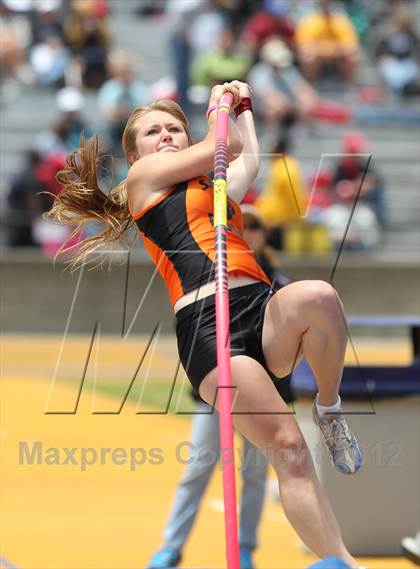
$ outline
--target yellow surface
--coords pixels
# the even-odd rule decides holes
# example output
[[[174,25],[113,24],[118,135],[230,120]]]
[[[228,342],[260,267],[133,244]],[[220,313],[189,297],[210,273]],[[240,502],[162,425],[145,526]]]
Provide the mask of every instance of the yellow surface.
[[[175,450],[181,441],[189,441],[189,421],[175,416],[135,415],[135,404],[127,403],[120,415],[91,415],[91,390],[82,394],[78,412],[74,415],[46,415],[44,411],[60,343],[57,338],[7,336],[2,338],[1,428],[1,555],[21,569],[68,569],[131,569],[144,567],[151,554],[159,544],[175,488],[184,468],[176,459]],[[196,524],[184,553],[183,567],[224,567],[224,541],[221,476],[218,471],[211,482]],[[258,569],[298,569],[306,567],[313,558],[302,553],[295,534],[286,520],[279,503],[267,501],[260,532],[261,546],[256,555]],[[82,471],[80,461],[82,448],[103,449],[145,449],[146,463],[131,471],[129,464],[117,464],[105,459],[106,464],[88,466]],[[77,465],[19,464],[19,441],[30,443],[41,440],[46,458],[46,448],[59,448],[61,463],[65,457],[64,448],[76,448]],[[132,349],[140,343],[123,346],[109,338],[104,344],[106,356],[123,370]],[[70,375],[77,360],[84,362],[86,339],[79,338],[67,344],[65,365],[70,366],[66,372]],[[393,558],[363,560],[372,569],[405,569],[413,566],[407,560]],[[54,386],[58,399],[64,401],[74,398],[74,385],[60,381]],[[385,350],[388,358],[393,355],[402,361],[410,356],[401,344]],[[174,355],[158,354],[162,371],[172,367]],[[155,448],[161,448],[163,463],[157,466],[150,463]],[[109,407],[109,399],[97,394],[96,405]],[[376,355],[366,347],[366,353]]]
[[[214,182],[214,226],[216,227],[219,225],[227,226],[227,185],[226,180],[222,179],[216,179]]]

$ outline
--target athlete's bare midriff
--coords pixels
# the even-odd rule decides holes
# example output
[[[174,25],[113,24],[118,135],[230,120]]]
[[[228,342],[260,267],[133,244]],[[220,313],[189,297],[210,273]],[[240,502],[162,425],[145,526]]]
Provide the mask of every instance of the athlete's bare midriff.
[[[216,285],[215,281],[211,281],[188,293],[178,299],[174,306],[174,310],[175,314],[183,308],[194,302],[216,293]],[[252,284],[260,283],[262,281],[253,277],[245,275],[237,275],[229,274],[228,281],[228,288],[231,289]]]

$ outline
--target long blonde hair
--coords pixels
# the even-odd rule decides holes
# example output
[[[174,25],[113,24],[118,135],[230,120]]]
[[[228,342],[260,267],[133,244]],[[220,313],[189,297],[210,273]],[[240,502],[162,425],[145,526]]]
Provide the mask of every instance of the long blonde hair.
[[[105,245],[115,245],[134,222],[129,211],[126,179],[115,187],[107,194],[100,189],[98,181],[98,168],[101,162],[99,137],[95,135],[85,141],[81,134],[80,148],[74,151],[67,157],[65,168],[57,173],[56,177],[62,186],[61,192],[55,196],[52,208],[42,216],[46,219],[51,219],[61,223],[74,225],[75,227],[66,242],[62,244],[56,255],[69,251],[77,246],[78,252],[72,258],[70,262],[72,269],[79,267],[89,255]],[[181,122],[187,135],[189,146],[192,142],[187,118],[179,105],[171,100],[158,100],[147,106],[143,106],[134,110],[127,121],[122,138],[122,146],[128,165],[132,166],[128,158],[130,153],[136,153],[137,120],[153,111],[165,111]],[[81,240],[75,245],[66,246],[68,242],[81,235],[88,221],[100,221],[104,228],[97,234]]]

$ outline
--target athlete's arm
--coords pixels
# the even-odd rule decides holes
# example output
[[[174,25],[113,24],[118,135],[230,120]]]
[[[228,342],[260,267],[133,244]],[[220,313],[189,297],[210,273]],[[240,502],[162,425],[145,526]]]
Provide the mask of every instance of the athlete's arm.
[[[227,187],[228,195],[238,203],[240,203],[257,176],[260,165],[260,153],[258,140],[256,134],[252,111],[246,110],[239,115],[236,124],[241,136],[243,144],[242,152],[236,160],[232,161],[229,165],[227,173]],[[235,81],[234,84],[238,84],[241,98],[250,97],[250,93],[249,86],[245,83]]]
[[[178,183],[204,174],[213,169],[215,148],[215,126],[217,113],[212,112],[209,117],[209,129],[205,138],[200,142],[188,148],[172,153],[155,153],[144,156],[135,162],[130,168],[127,179],[128,187],[133,188],[135,192],[147,190],[149,192],[158,191]],[[242,149],[242,144],[238,130],[234,125],[228,132],[228,161],[234,160],[240,153]],[[223,93],[230,91],[234,96],[234,102],[239,103],[239,91],[230,84],[213,87],[210,103],[218,102]]]

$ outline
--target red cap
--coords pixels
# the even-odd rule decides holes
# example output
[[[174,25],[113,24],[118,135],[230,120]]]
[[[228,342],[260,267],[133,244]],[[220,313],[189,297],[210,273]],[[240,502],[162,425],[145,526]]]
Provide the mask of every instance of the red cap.
[[[94,16],[101,19],[106,17],[108,16],[110,11],[109,6],[105,0],[95,0],[92,5],[91,10]]]
[[[365,137],[361,133],[354,131],[355,132],[350,132],[343,136],[343,146],[346,151],[356,153],[361,153],[367,151],[367,141]]]

